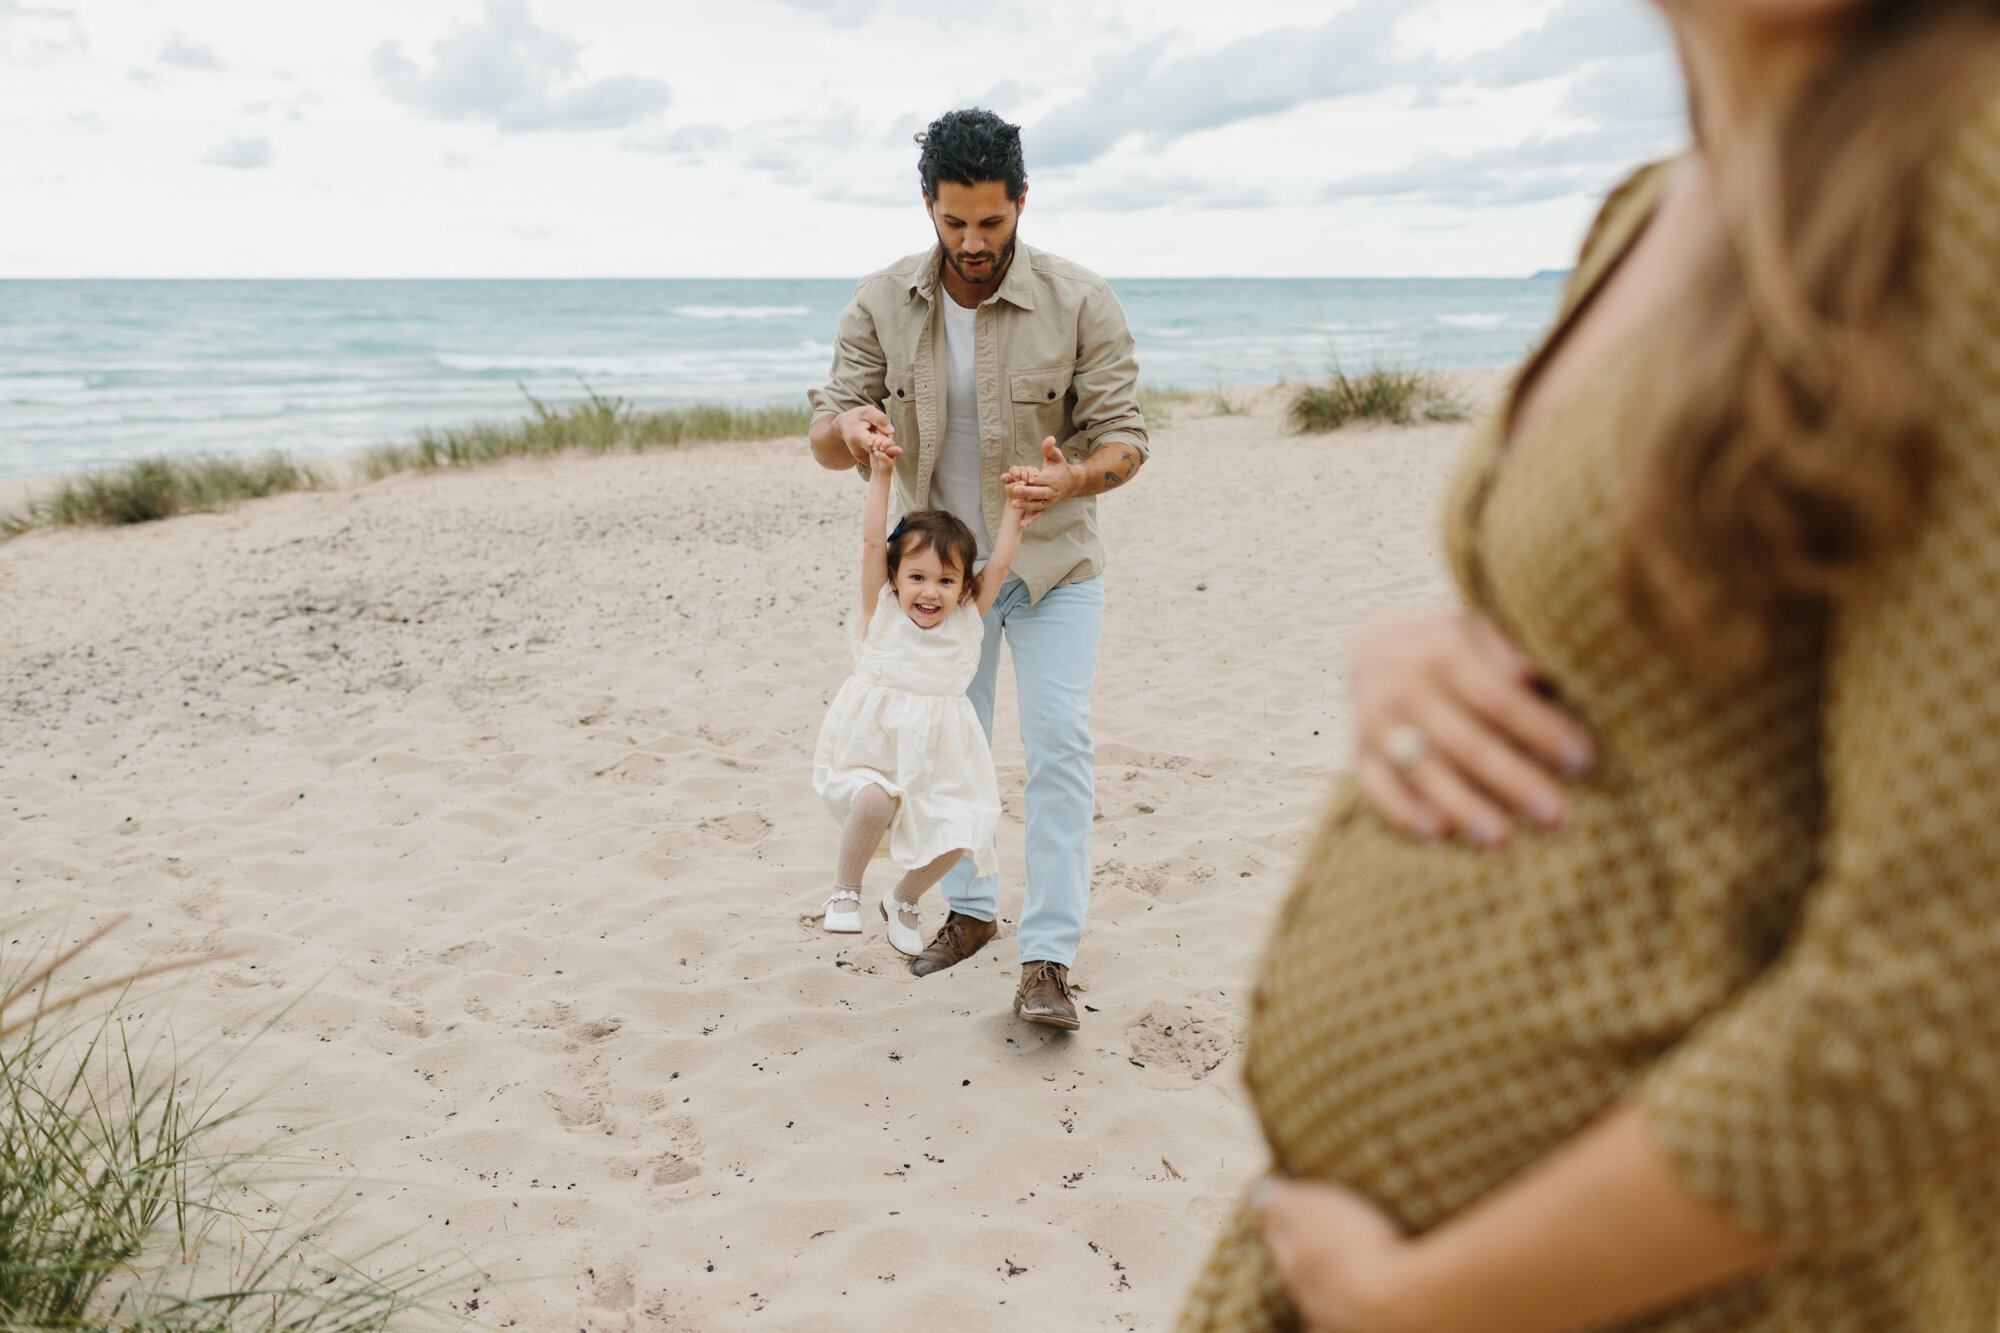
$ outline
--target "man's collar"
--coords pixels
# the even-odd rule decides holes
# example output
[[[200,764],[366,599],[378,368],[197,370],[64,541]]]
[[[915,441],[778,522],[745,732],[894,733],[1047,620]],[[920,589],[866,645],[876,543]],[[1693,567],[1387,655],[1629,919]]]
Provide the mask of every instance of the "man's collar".
[[[999,285],[997,295],[1023,310],[1031,311],[1035,308],[1033,280],[1030,276],[1032,250],[1017,240],[1013,257]],[[911,294],[921,296],[928,302],[933,302],[938,298],[942,284],[941,272],[944,262],[944,251],[940,244],[934,243],[910,287]]]

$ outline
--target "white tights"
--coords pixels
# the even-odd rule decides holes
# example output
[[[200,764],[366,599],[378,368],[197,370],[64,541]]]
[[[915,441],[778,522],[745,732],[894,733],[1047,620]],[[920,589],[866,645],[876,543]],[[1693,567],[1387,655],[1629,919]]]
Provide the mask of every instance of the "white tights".
[[[870,781],[854,798],[841,840],[836,868],[835,889],[860,893],[868,863],[894,819],[897,801],[888,792]],[[963,853],[955,849],[918,868],[906,872],[894,891],[898,902],[915,903],[949,871]]]

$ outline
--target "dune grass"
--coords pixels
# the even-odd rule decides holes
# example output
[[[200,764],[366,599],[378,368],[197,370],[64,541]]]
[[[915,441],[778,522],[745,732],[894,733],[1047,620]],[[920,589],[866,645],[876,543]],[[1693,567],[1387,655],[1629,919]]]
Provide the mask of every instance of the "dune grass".
[[[812,411],[803,404],[745,408],[710,402],[642,412],[620,398],[601,396],[585,385],[586,400],[556,408],[527,393],[530,415],[513,422],[477,422],[461,427],[420,430],[408,444],[385,444],[366,451],[357,461],[356,474],[371,482],[397,472],[471,466],[517,457],[542,457],[573,450],[599,454],[622,450],[637,452],[689,442],[766,440],[806,434]],[[282,454],[249,460],[209,457],[144,459],[61,481],[55,493],[14,512],[0,511],[0,540],[44,526],[128,524],[227,508],[239,502],[289,491],[328,489],[331,483],[321,471]]]
[[[1191,407],[1200,408],[1199,416],[1229,416],[1250,414],[1249,405],[1232,398],[1225,389],[1198,390],[1179,386],[1141,383],[1137,391],[1137,400],[1142,414],[1150,424],[1160,425],[1173,420],[1176,408]]]
[[[108,525],[140,523],[185,513],[215,511],[248,500],[288,491],[325,489],[327,481],[313,468],[278,453],[264,458],[250,460],[209,457],[140,459],[115,468],[63,480],[53,495],[30,503],[22,512],[0,513],[0,537],[16,535],[33,527],[56,525]]]
[[[426,1295],[461,1273],[420,1279],[407,1269],[380,1280],[320,1251],[303,1228],[260,1191],[273,1180],[274,1156],[219,1147],[240,1115],[176,1060],[171,1043],[118,1013],[130,991],[100,983],[59,993],[64,967],[103,936],[101,930],[79,946],[26,964],[0,958],[0,1329],[7,1333],[376,1333],[445,1327],[447,1320],[426,1303]]]
[[[526,418],[512,422],[477,422],[461,427],[420,430],[411,443],[379,446],[362,455],[359,472],[370,481],[402,471],[472,466],[514,457],[543,457],[574,450],[600,454],[624,450],[638,452],[693,441],[751,441],[805,435],[811,424],[811,409],[803,404],[746,408],[714,403],[641,411],[620,398],[601,396],[586,385],[586,400],[564,407],[552,407],[523,390],[532,409]]]
[[[1373,421],[1401,425],[1415,424],[1419,419],[1436,422],[1461,422],[1469,419],[1469,411],[1451,383],[1438,373],[1424,370],[1375,367],[1352,377],[1335,366],[1326,381],[1299,386],[1288,403],[1288,418],[1295,428],[1304,432],[1327,432],[1356,421]]]
[[[1149,424],[1162,424],[1172,419],[1175,408],[1198,402],[1204,396],[1198,391],[1173,385],[1140,382],[1136,394],[1138,408]]]

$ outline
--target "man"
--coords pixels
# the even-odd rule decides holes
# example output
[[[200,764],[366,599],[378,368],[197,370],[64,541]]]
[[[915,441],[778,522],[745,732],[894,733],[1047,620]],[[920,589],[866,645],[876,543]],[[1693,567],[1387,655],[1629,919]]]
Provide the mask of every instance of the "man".
[[[861,280],[840,321],[829,383],[813,393],[813,457],[829,469],[865,468],[873,443],[895,458],[894,497],[899,513],[932,506],[953,512],[973,531],[983,561],[1010,493],[1000,479],[1015,464],[1040,467],[1040,483],[1011,489],[1039,518],[1025,533],[1009,579],[987,617],[981,665],[968,694],[990,739],[1000,642],[1011,651],[1027,765],[1025,898],[1018,935],[1022,970],[1014,1011],[1027,1021],[1072,1030],[1079,1026],[1068,975],[1083,933],[1089,888],[1094,779],[1088,714],[1104,604],[1095,495],[1131,481],[1148,456],[1148,438],[1137,404],[1135,350],[1120,307],[1105,281],[1085,269],[1020,243],[1016,233],[1028,192],[1018,130],[987,110],[950,111],[918,136],[923,202],[938,243]],[[954,965],[981,949],[997,932],[998,876],[975,878],[967,856],[943,882],[950,915],[911,968],[919,977]]]

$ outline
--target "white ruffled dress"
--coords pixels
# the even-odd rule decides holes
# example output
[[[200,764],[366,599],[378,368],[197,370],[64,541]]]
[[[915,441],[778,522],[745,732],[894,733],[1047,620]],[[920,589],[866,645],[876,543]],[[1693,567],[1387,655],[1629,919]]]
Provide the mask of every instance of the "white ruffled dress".
[[[900,799],[887,841],[889,859],[902,870],[918,868],[953,850],[969,850],[980,876],[997,872],[994,842],[1001,810],[990,747],[965,692],[978,668],[983,640],[983,621],[976,606],[967,600],[935,628],[923,630],[905,615],[890,587],[881,589],[875,613],[855,647],[857,667],[832,702],[817,741],[813,785],[835,820],[845,825],[853,799],[869,783]]]

